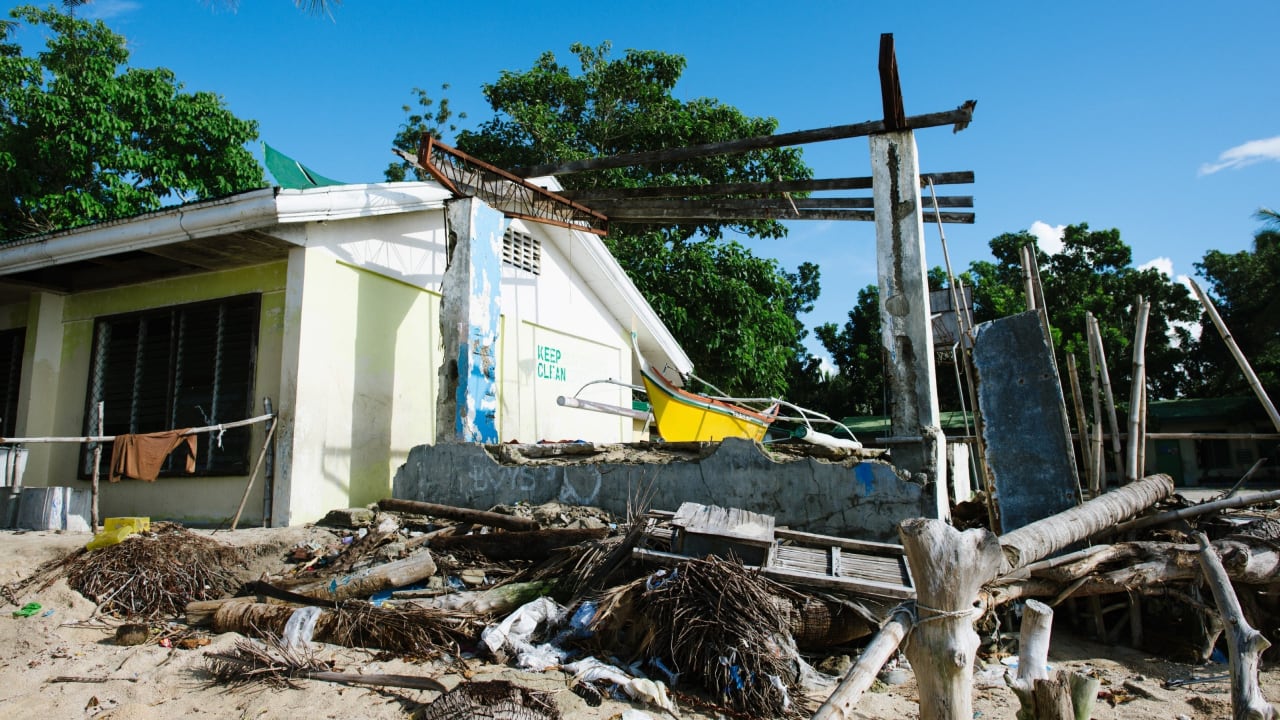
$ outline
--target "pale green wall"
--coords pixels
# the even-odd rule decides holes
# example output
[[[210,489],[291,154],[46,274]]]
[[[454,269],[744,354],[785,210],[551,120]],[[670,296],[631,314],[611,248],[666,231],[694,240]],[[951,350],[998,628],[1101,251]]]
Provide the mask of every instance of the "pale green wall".
[[[94,320],[100,316],[139,311],[251,293],[261,293],[259,340],[254,392],[257,411],[261,413],[261,397],[279,398],[281,340],[283,332],[283,306],[286,263],[279,263],[153,282],[135,286],[68,295],[63,301],[61,355],[52,397],[31,398],[31,403],[53,402],[54,409],[51,435],[77,436],[83,433]],[[113,484],[103,482],[100,499],[101,517],[136,515],[178,519],[191,523],[217,523],[235,513],[247,476],[214,478],[164,478],[152,484],[129,479]],[[31,486],[55,485],[88,488],[88,483],[78,478],[79,444],[46,445],[47,462],[37,460],[35,447],[24,483]],[[258,479],[243,516],[244,525],[261,522],[262,478]],[[265,436],[265,424],[252,428],[251,461],[255,459]],[[197,442],[210,442],[210,435],[201,435]]]
[[[288,510],[274,522],[294,524],[316,520],[332,509],[364,505],[390,496],[392,478],[411,448],[434,437],[435,377],[441,356],[438,341],[439,295],[341,262],[324,248],[298,248],[291,253],[289,316],[283,374],[297,384],[284,392],[288,444],[291,449],[287,476],[276,497]]]

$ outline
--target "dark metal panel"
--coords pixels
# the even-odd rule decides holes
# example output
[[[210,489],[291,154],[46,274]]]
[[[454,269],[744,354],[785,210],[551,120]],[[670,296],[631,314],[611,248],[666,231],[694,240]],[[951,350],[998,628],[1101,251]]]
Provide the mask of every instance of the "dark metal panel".
[[[978,378],[978,401],[983,423],[983,440],[1002,531],[1007,532],[1078,505],[1080,499],[1074,454],[1060,379],[1037,312],[1030,311],[977,326],[973,356]]]

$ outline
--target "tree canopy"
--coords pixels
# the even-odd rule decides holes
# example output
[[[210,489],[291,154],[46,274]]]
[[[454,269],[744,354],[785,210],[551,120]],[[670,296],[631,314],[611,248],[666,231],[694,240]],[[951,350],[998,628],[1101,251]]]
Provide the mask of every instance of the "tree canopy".
[[[1263,387],[1271,391],[1280,386],[1280,297],[1275,292],[1276,278],[1280,276],[1280,216],[1264,209],[1258,217],[1267,224],[1254,235],[1253,249],[1230,254],[1211,249],[1195,267],[1207,282],[1206,290],[1214,299],[1214,304],[1237,344],[1258,376]],[[1236,394],[1249,394],[1250,390],[1246,380],[1211,321],[1205,319],[1195,354],[1195,366],[1190,378],[1193,392],[1207,397]]]
[[[124,217],[159,208],[167,202],[215,197],[263,186],[263,170],[244,144],[257,138],[257,123],[235,117],[215,93],[186,92],[169,69],[127,68],[129,56],[124,39],[100,21],[89,22],[49,9],[21,6],[10,12],[15,20],[50,30],[45,49],[30,54],[13,41],[17,24],[0,26],[0,187],[0,233],[8,238]]]
[[[733,232],[759,237],[781,237],[786,227],[771,221],[729,224],[647,225],[612,224],[605,243],[689,354],[699,376],[736,395],[785,394],[791,371],[808,365],[800,341],[805,331],[796,315],[811,307],[820,289],[818,267],[809,263],[790,274],[771,259],[757,257],[739,243],[722,241]],[[459,149],[500,167],[509,168],[721,141],[772,133],[776,127],[775,119],[752,117],[714,99],[680,100],[673,91],[686,66],[683,56],[657,51],[628,50],[620,57],[611,57],[608,42],[598,46],[572,45],[578,67],[561,64],[553,53],[544,53],[529,70],[505,71],[483,90],[495,116],[456,136]],[[561,176],[566,189],[627,188],[809,178],[811,174],[797,149],[774,149],[686,162],[595,171]],[[417,90],[422,111],[411,115],[395,140],[402,149],[415,151],[417,140],[405,130],[437,132],[450,120],[445,102],[434,105]]]

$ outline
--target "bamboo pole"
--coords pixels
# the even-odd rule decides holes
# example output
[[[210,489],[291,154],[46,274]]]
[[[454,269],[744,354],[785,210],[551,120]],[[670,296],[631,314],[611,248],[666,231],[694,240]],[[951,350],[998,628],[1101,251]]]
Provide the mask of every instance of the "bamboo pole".
[[[1020,249],[1020,260],[1022,271],[1022,275],[1024,286],[1025,301],[1028,310],[1037,310],[1036,295],[1032,280],[1028,246],[1023,245]]]
[[[273,417],[268,427],[260,454],[250,475],[236,511],[230,523],[230,530],[236,530],[239,521],[255,479],[264,461],[277,425],[277,418]]]
[[[1100,388],[1100,377],[1101,373],[1093,336],[1090,330],[1091,315],[1087,314],[1086,318],[1085,329],[1088,348],[1088,356],[1094,428],[1097,432],[1090,436],[1090,442],[1093,449],[1095,464],[1100,468],[1096,475],[1098,486],[1093,488],[1095,496],[1102,492],[1102,488],[1106,485],[1105,454],[1103,449],[1101,432],[1102,424],[1102,408]],[[1114,416],[1112,422],[1114,426]]]
[[[1092,460],[1090,442],[1087,438],[1088,429],[1076,362],[1074,354],[1067,354],[1067,367],[1077,424],[1082,463],[1084,471],[1082,480],[1082,485],[1089,488],[1091,494],[1097,495],[1097,478],[1095,474],[1095,464]]]
[[[0,437],[0,444],[56,443],[60,442],[79,443],[102,442],[110,442],[115,440],[117,436],[104,436],[101,432],[96,436],[58,436],[17,438],[11,437]],[[263,422],[270,420],[277,416],[273,414],[266,414],[246,419],[214,425],[186,429],[182,432],[183,436],[231,429]]]
[[[1136,482],[1141,470],[1138,466],[1138,448],[1141,441],[1140,428],[1141,399],[1145,364],[1145,340],[1149,308],[1149,304],[1140,297],[1138,301],[1133,354],[1128,446],[1128,454],[1125,477],[1127,482]]]
[[[1147,374],[1144,362],[1142,373],[1142,381],[1140,385],[1141,395],[1138,436],[1138,449],[1137,468],[1139,477],[1146,473],[1146,455],[1148,400]]]
[[[1105,351],[1098,321],[1091,313],[1086,313],[1087,321],[1100,373],[1104,394],[1107,421],[1111,431],[1112,450],[1116,472],[1118,477],[1124,465],[1122,448],[1114,398]]]
[[[1191,286],[1200,302],[1210,317],[1245,376],[1251,387],[1267,412],[1277,431],[1280,432],[1280,414],[1263,388],[1255,372],[1235,341],[1213,304],[1193,279],[1189,279]]]
[[[864,649],[857,662],[812,717],[812,720],[848,720],[854,717],[853,710],[864,692],[873,684],[880,669],[897,650],[914,624],[909,612],[900,609],[893,614],[877,634]]]
[[[91,486],[91,531],[97,533],[100,522],[99,501],[100,477],[100,467],[102,455],[101,443],[97,443],[93,451],[93,468]],[[104,415],[105,402],[99,401],[96,406],[96,429],[99,436],[103,435]]]

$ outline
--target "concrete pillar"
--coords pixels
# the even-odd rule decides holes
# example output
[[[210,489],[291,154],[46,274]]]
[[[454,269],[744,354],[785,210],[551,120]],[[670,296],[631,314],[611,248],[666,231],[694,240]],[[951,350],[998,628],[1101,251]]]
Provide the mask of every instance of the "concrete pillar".
[[[3,435],[33,437],[63,435],[55,424],[63,348],[65,295],[40,291],[29,295],[27,326],[22,365],[22,389],[19,396],[18,416],[13,427],[3,428]],[[33,444],[27,446],[29,452],[24,483],[34,485],[48,485],[51,454],[55,447],[51,444]]]
[[[918,474],[935,489],[937,518],[950,516],[945,477],[945,440],[941,431],[923,229],[917,152],[913,134],[910,130],[870,135],[879,284],[883,344],[887,352],[891,426],[895,436],[922,436],[919,446],[903,445],[895,447],[895,464],[914,475]]]
[[[502,214],[475,197],[451,201],[448,206],[449,262],[443,279],[440,318],[444,360],[439,371],[436,434],[436,443],[457,442],[496,443],[498,439],[497,421],[498,395],[497,371],[501,289],[500,257],[506,221]]]

